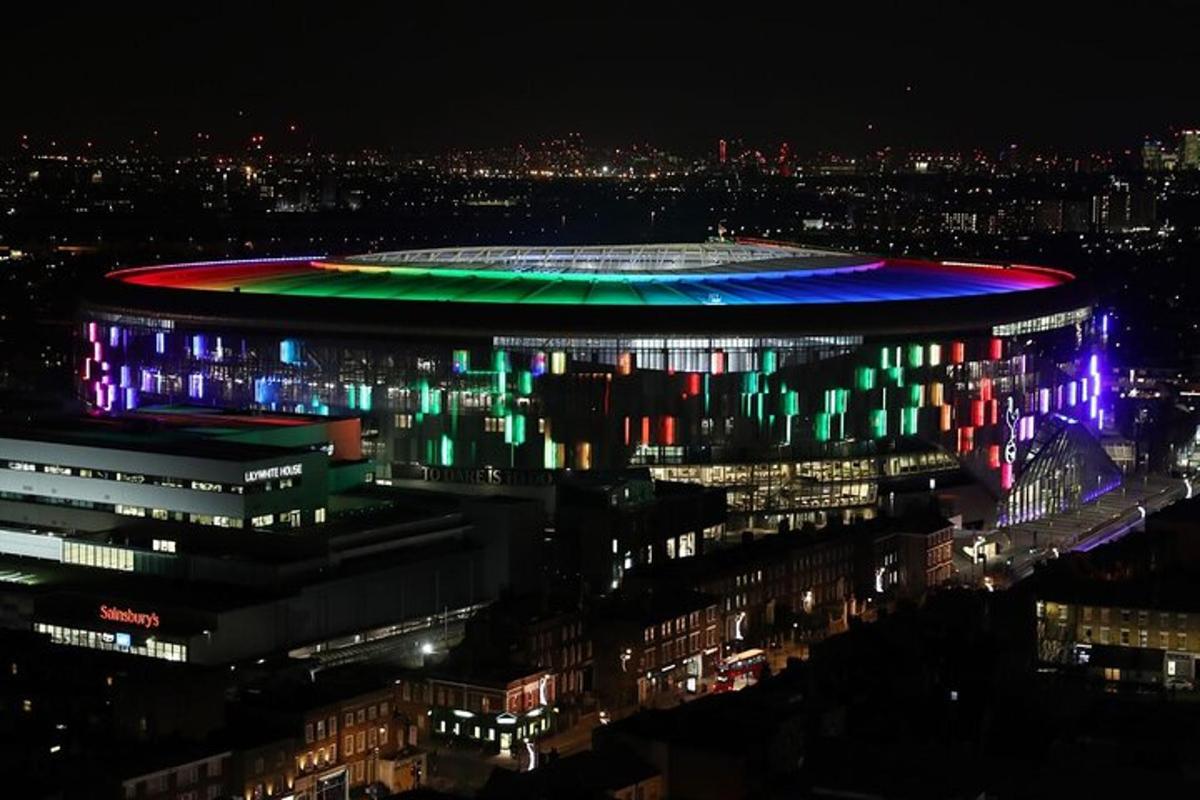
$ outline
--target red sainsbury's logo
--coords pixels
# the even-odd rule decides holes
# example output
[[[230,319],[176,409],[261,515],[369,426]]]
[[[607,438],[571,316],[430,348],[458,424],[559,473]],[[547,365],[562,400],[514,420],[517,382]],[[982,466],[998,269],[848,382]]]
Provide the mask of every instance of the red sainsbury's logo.
[[[102,604],[99,609],[99,615],[100,619],[111,622],[130,624],[150,629],[159,627],[160,623],[159,615],[155,612],[140,612],[127,608],[120,608]]]

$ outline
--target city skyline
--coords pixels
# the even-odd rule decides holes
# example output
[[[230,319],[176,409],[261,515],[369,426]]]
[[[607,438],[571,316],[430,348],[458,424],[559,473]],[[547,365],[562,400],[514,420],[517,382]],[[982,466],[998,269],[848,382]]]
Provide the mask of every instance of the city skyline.
[[[157,138],[172,152],[184,148],[199,135],[232,142],[263,131],[326,151],[371,148],[414,151],[506,145],[577,131],[601,145],[644,140],[694,152],[720,137],[789,142],[795,151],[1000,148],[1004,146],[1121,148],[1172,128],[1199,127],[1200,90],[1191,79],[1199,59],[1187,42],[1196,14],[1184,4],[1167,2],[1117,26],[1083,8],[1040,9],[972,23],[966,4],[944,2],[919,7],[887,5],[856,16],[822,10],[797,15],[749,8],[733,15],[633,14],[578,15],[407,15],[370,8],[334,15],[226,7],[165,19],[137,6],[119,12],[78,9],[66,16],[22,9],[14,37],[1,56],[11,79],[7,102],[15,112],[0,120],[0,142],[15,143],[20,137],[77,139],[108,147]]]

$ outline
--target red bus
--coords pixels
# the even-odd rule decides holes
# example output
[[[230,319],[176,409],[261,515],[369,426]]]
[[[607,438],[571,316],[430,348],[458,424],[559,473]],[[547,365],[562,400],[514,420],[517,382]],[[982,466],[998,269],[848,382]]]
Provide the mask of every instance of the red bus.
[[[767,657],[764,651],[756,648],[735,654],[726,658],[718,670],[718,674],[712,692],[719,693],[739,690],[756,683],[763,675],[767,666]]]

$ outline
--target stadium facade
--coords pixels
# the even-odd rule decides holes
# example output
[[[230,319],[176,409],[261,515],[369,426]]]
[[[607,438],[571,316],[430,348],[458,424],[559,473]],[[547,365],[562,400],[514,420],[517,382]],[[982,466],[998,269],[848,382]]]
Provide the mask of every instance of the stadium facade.
[[[873,516],[888,482],[928,483],[964,469],[991,491],[1000,525],[1071,507],[1118,484],[1120,476],[1097,448],[1077,447],[1080,435],[1061,435],[1064,424],[1095,430],[1103,423],[1102,328],[1085,288],[1068,273],[1033,266],[885,259],[762,241],[713,241],[693,244],[547,248],[489,247],[401,251],[337,259],[299,258],[157,266],[113,271],[84,307],[80,384],[90,405],[105,412],[178,401],[234,408],[365,416],[364,451],[378,462],[378,478],[506,487],[551,486],[565,474],[646,468],[654,477],[727,487],[731,512],[760,524]]]

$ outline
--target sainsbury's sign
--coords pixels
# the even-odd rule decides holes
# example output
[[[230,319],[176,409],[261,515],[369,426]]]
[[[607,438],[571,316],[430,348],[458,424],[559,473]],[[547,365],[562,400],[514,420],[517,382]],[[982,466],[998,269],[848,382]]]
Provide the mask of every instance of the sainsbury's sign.
[[[102,604],[99,608],[99,619],[106,621],[127,624],[149,629],[157,628],[161,625],[159,615],[155,612],[141,612],[128,608],[121,608]]]

